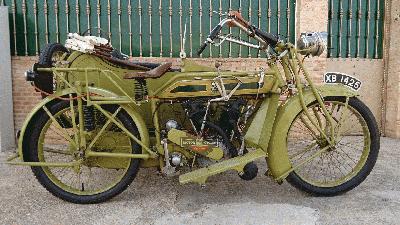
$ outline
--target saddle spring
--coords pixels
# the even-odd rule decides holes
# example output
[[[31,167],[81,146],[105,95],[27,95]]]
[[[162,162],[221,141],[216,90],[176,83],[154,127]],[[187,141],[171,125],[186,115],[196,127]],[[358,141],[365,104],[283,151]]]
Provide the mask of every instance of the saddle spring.
[[[95,128],[95,122],[94,107],[92,106],[88,106],[84,105],[83,107],[84,121],[84,127],[85,131],[93,131]]]
[[[134,86],[134,92],[135,100],[138,101],[143,101],[148,94],[147,84],[145,79],[135,79]]]

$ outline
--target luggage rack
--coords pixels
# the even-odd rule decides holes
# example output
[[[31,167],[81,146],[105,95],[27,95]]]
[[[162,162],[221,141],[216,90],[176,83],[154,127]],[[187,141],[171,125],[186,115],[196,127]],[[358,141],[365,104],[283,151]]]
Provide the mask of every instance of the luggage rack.
[[[143,100],[139,101],[131,97],[116,81],[124,81],[117,74],[109,70],[103,70],[96,68],[54,68],[37,68],[37,72],[43,72],[52,73],[57,82],[62,82],[66,89],[70,89],[62,96],[55,94],[48,94],[49,97],[72,101],[78,101],[78,105],[85,101],[87,106],[93,106],[103,114],[108,120],[107,124],[113,123],[117,126],[131,138],[142,147],[142,154],[114,153],[95,152],[90,150],[86,153],[93,157],[121,157],[147,159],[157,157],[157,153],[148,147],[148,145],[143,142],[134,135],[115,119],[116,113],[112,114],[104,110],[100,105],[111,104],[119,105],[117,112],[123,109],[123,105],[132,104],[139,105],[149,101],[147,100]],[[96,93],[91,93],[88,75],[89,77],[89,72],[96,72],[109,80],[123,95],[115,95],[110,97],[110,92],[108,91],[104,92],[107,97],[100,95],[101,91]],[[77,161],[65,163],[66,162],[24,162],[22,158],[21,146],[18,146],[17,152],[6,159],[4,163],[12,165],[44,166],[55,167],[71,167],[78,166],[83,162]],[[66,75],[72,73],[84,73],[84,77],[83,81],[79,81],[71,82],[67,80]],[[51,119],[56,120],[45,105],[41,106]],[[102,130],[100,133],[104,131],[104,126]],[[17,161],[18,158],[23,161]]]
[[[74,92],[76,92],[77,96],[82,97],[86,101],[88,106],[95,104],[101,105],[102,104],[131,104],[140,105],[148,101],[145,96],[140,100],[132,97],[119,85],[117,81],[123,82],[124,80],[111,70],[104,70],[96,68],[54,68],[38,68],[37,71],[40,72],[50,72],[54,75],[56,80],[63,83],[66,87],[71,89]],[[90,93],[90,88],[85,88],[91,86],[89,82],[89,72],[96,72],[103,77],[108,79],[113,86],[117,88],[122,94],[121,96],[110,97],[106,97],[96,94]],[[66,74],[72,74],[75,73],[84,73],[84,81],[76,81],[72,83],[66,79]],[[142,86],[143,89],[147,90],[147,88]],[[137,87],[137,85],[134,86]]]

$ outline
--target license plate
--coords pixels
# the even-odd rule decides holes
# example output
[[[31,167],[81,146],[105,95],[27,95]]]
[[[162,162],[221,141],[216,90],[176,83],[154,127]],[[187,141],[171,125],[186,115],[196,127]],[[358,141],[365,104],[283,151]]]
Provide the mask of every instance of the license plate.
[[[342,84],[356,91],[357,91],[361,88],[362,82],[359,80],[358,79],[346,74],[334,72],[328,72],[324,74],[324,83],[331,84]]]

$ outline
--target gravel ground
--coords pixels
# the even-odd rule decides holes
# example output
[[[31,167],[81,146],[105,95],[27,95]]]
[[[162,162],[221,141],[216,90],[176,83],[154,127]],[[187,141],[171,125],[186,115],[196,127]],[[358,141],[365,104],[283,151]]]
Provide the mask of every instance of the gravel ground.
[[[251,182],[242,181],[235,173],[231,172],[212,177],[205,188],[195,185],[179,185],[177,177],[167,178],[155,174],[153,169],[142,169],[133,184],[125,192],[108,202],[95,205],[78,205],[65,202],[54,197],[38,184],[28,167],[16,167],[0,164],[0,224],[152,224],[342,224],[400,224],[400,169],[399,165],[400,153],[400,140],[381,138],[381,152],[376,166],[367,180],[354,190],[338,197],[312,197],[297,190],[285,182],[280,186],[261,174]],[[265,164],[260,160],[259,165],[260,171],[265,171]],[[2,153],[0,159],[4,160],[6,155]]]

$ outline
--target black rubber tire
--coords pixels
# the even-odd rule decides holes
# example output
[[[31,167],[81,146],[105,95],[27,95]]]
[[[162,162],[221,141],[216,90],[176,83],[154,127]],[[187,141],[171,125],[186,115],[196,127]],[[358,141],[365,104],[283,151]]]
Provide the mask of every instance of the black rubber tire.
[[[59,43],[49,43],[49,44],[45,46],[45,47],[41,52],[39,56],[39,64],[43,65],[52,66],[52,57],[55,52],[63,52],[67,53],[69,52],[67,48],[61,44]]]
[[[299,189],[315,196],[336,196],[351,190],[356,187],[360,184],[365,180],[372,170],[376,162],[378,156],[380,145],[380,134],[378,126],[374,116],[367,106],[361,101],[357,97],[353,97],[349,99],[349,102],[347,103],[359,112],[366,122],[370,133],[370,137],[371,141],[370,150],[367,160],[362,168],[357,175],[348,181],[340,185],[332,187],[321,187],[315,186],[305,181],[299,176],[295,172],[291,172],[286,179],[291,185]],[[336,101],[345,102],[345,97],[327,97],[323,100],[332,101]]]
[[[39,56],[39,64],[48,67],[53,67],[52,56],[53,58],[54,53],[59,52],[67,53],[69,52],[67,48],[65,48],[62,44],[58,43],[50,43],[42,50]],[[43,91],[48,93],[51,94],[53,93],[53,74],[48,72],[40,72],[38,77],[35,80],[35,86],[36,86]],[[41,93],[42,98],[48,97],[45,93]]]
[[[131,163],[126,173],[123,177],[120,182],[110,189],[106,191],[93,195],[79,195],[65,191],[51,181],[41,167],[31,167],[34,174],[42,186],[55,196],[69,202],[81,204],[87,204],[100,203],[108,200],[124,191],[133,181],[135,178],[139,169],[140,159],[131,159]],[[48,120],[50,119],[46,113],[43,110],[38,116],[35,125],[34,125],[29,138],[29,148],[28,161],[39,162],[37,149],[39,137],[41,131]],[[140,139],[139,133],[132,119],[125,111],[121,111],[116,117],[131,133]],[[62,101],[55,104],[49,109],[52,114],[69,107],[69,101]],[[141,154],[141,147],[136,142],[132,141],[132,153]],[[117,109],[113,106],[104,106],[104,109],[112,113]]]

